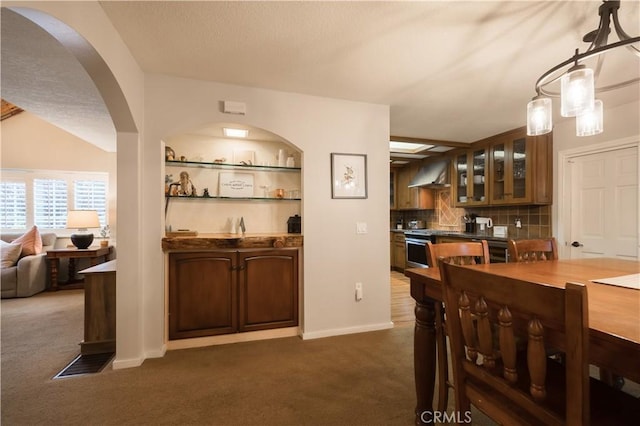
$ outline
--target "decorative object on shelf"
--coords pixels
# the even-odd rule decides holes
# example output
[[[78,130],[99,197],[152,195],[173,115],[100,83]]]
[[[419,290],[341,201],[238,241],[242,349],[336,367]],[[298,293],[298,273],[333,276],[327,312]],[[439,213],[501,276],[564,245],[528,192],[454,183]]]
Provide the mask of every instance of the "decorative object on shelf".
[[[196,196],[196,189],[191,180],[187,171],[181,171],[180,176],[179,187],[177,195],[182,196]]]
[[[180,159],[181,162],[186,162],[187,160],[188,159],[184,156],[181,156]]]
[[[347,199],[352,198],[367,198],[367,158],[365,154],[357,154],[331,153],[332,199],[343,198]]]
[[[99,228],[100,224],[97,211],[95,210],[68,210],[66,229],[76,229],[80,232],[72,234],[70,238],[74,246],[80,249],[87,249],[93,241],[94,237],[93,233],[87,233],[88,228]]]
[[[110,234],[110,228],[108,224],[104,226],[100,229],[100,232],[101,237],[100,246],[102,247],[108,247],[109,242],[108,238]]]
[[[213,161],[214,163],[221,164],[226,163],[226,158],[224,157],[220,158],[218,158]]]
[[[552,103],[550,97],[561,97],[561,116],[566,117],[576,116],[576,136],[588,136],[602,133],[603,127],[602,101],[595,99],[595,93],[623,88],[639,81],[637,77],[596,88],[595,84],[599,76],[604,60],[604,53],[611,52],[615,49],[624,47],[640,58],[640,50],[632,44],[640,42],[640,37],[631,37],[622,29],[618,17],[620,1],[616,0],[603,1],[599,8],[600,21],[597,29],[588,33],[583,37],[583,41],[590,44],[585,52],[580,54],[577,48],[574,56],[550,69],[541,76],[536,83],[535,88],[537,94],[527,106],[527,135],[536,136],[552,132]],[[596,73],[579,62],[597,57]],[[615,31],[620,41],[607,44],[612,20]],[[554,91],[546,87],[561,80],[560,92]]]
[[[301,233],[301,217],[297,214],[294,216],[289,217],[287,221],[287,225],[288,233]]]
[[[288,156],[286,162],[286,167],[291,167],[289,168],[295,167],[295,163],[294,158],[293,156]]]
[[[173,176],[172,174],[169,174],[165,175],[165,195],[170,195],[170,191],[173,181]]]
[[[175,154],[174,150],[170,147],[169,146],[165,146],[165,158],[167,161],[171,161],[175,160]]]
[[[275,197],[280,199],[284,198],[285,192],[285,190],[281,188],[277,188],[279,189],[275,189]]]
[[[203,193],[203,195],[202,196],[206,198],[210,198],[210,196],[208,188],[204,188]]]
[[[239,173],[230,171],[232,172],[219,172],[219,195],[223,197],[253,197],[254,189],[254,175],[250,173]]]
[[[234,151],[234,158],[233,162],[236,164],[247,165],[255,165],[255,151],[241,150],[239,151]]]

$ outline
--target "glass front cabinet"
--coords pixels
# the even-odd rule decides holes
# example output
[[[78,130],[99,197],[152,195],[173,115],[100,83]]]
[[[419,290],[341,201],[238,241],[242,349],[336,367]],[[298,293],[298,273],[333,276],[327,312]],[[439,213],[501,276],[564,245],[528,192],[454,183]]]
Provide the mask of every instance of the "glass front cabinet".
[[[552,204],[552,161],[553,157],[552,134],[533,137],[526,136],[525,129],[517,129],[477,143],[483,148],[473,148],[457,154],[454,159],[453,187],[456,207],[463,207],[481,205],[493,205]]]
[[[531,202],[531,156],[527,147],[527,142],[525,137],[515,139],[507,139],[495,144],[490,147],[490,155],[492,167],[491,180],[491,204],[509,204]]]
[[[456,197],[455,202],[457,206],[487,205],[488,185],[487,148],[481,148],[458,154],[455,158],[454,171],[454,184],[456,191]]]

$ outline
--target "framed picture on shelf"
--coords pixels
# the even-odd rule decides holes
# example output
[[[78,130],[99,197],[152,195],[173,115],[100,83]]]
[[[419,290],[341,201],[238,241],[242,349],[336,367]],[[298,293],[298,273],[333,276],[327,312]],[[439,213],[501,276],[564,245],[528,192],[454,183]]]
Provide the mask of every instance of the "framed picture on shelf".
[[[367,158],[365,154],[331,153],[331,174],[332,198],[337,199],[350,199],[367,198]]]

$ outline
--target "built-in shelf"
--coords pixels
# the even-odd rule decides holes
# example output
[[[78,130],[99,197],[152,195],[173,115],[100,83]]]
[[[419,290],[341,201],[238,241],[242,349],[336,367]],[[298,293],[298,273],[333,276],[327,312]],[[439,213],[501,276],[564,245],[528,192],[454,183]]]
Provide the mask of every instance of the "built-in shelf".
[[[197,200],[223,200],[240,201],[244,200],[259,201],[276,201],[280,202],[291,201],[300,201],[302,198],[287,198],[265,197],[233,197],[211,196],[207,197],[203,196],[166,195],[166,198],[180,199]]]
[[[271,166],[240,164],[218,163],[205,162],[185,161],[167,160],[165,162],[166,166],[177,167],[183,167],[204,168],[228,170],[253,170],[264,171],[287,172],[300,172],[301,168],[299,167],[289,167]]]

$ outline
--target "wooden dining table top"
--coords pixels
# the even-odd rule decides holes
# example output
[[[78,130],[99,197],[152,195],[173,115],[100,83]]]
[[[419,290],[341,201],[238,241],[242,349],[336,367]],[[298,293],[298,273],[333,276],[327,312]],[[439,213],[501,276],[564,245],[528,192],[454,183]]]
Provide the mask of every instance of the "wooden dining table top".
[[[605,341],[615,341],[616,346],[622,344],[634,351],[640,351],[640,290],[605,284],[595,283],[590,280],[615,277],[640,273],[640,262],[633,260],[626,260],[610,258],[587,258],[583,259],[566,259],[528,263],[497,263],[470,265],[468,267],[485,271],[493,274],[556,286],[563,288],[568,281],[587,284],[590,333]],[[416,300],[424,295],[416,293],[423,291],[425,296],[442,301],[442,291],[440,283],[440,272],[438,268],[412,268],[405,270],[405,275],[423,286],[411,286],[412,296]]]

